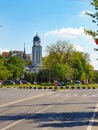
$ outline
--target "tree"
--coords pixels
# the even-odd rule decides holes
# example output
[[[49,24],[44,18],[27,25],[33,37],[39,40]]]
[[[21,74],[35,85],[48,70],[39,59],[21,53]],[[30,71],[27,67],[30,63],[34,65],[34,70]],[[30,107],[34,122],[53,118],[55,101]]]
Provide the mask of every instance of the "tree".
[[[30,73],[25,72],[25,78],[28,82],[33,83],[37,81],[37,74],[36,73],[28,72]]]
[[[92,18],[92,22],[96,24],[97,27],[95,28],[98,28],[98,0],[92,0],[91,4],[94,8],[95,9],[95,13],[86,12],[86,14],[90,16]],[[96,35],[97,37],[98,33],[98,30],[93,30],[95,31],[89,30],[84,29],[84,30],[87,35],[91,35],[94,39]]]
[[[68,68],[67,70],[68,67],[70,71],[72,71],[72,68],[70,66],[69,67],[67,63],[70,61],[70,57],[72,53],[73,49],[74,51],[73,46],[73,44],[68,43],[70,42],[64,41],[58,40],[60,41],[58,41],[55,43],[48,46],[47,47],[46,51],[50,54],[46,57],[45,58],[44,56],[43,63],[46,67],[48,71],[49,75],[49,78],[50,76],[52,80],[58,79],[61,80],[67,79]],[[71,74],[73,73],[69,73]]]
[[[0,78],[1,80],[5,80],[11,77],[12,75],[10,72],[1,60],[0,61]]]
[[[6,65],[8,69],[12,74],[12,78],[14,79],[21,78],[22,75],[24,75],[25,64],[24,60],[23,60],[20,58],[16,56],[12,56],[14,57],[10,57],[7,61],[7,64]]]
[[[66,63],[67,64],[62,64],[58,63],[54,66],[53,66],[52,70],[52,74],[55,80],[59,80],[62,81],[67,80],[71,80],[73,77],[73,69],[70,67],[72,66],[70,66]]]
[[[45,50],[49,53],[50,57],[50,60],[53,56],[55,59],[54,58],[53,62],[62,64],[63,62],[63,64],[67,62],[68,61],[69,61],[71,53],[74,51],[74,45],[70,43],[67,41],[62,41],[60,40],[58,41],[54,44],[49,45],[47,46],[47,50]]]
[[[43,64],[44,62],[44,65],[48,71],[50,76],[53,81],[53,79],[56,80],[54,79],[61,80],[68,80],[75,79],[80,80],[84,78],[86,78],[87,74],[86,75],[87,67],[87,63],[89,66],[90,58],[89,60],[89,55],[86,53],[80,52],[75,50],[74,48],[74,44],[72,44],[66,41],[58,41],[54,44],[49,45],[51,46],[47,46],[47,52],[49,53],[48,56],[44,57]]]
[[[38,82],[48,82],[46,83],[51,82],[51,80],[49,76],[50,76],[50,72],[48,68],[46,68],[41,70],[40,70],[37,77]]]
[[[12,75],[10,71],[9,71],[5,65],[6,64],[6,60],[4,56],[0,56],[0,79],[3,80],[9,79]]]

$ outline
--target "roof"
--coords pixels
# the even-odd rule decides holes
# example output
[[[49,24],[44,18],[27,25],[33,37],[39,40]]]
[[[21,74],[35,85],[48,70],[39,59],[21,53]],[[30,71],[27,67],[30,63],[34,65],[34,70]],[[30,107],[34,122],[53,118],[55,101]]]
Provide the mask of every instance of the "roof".
[[[40,42],[40,38],[36,32],[36,36],[34,36],[33,41],[37,41]]]

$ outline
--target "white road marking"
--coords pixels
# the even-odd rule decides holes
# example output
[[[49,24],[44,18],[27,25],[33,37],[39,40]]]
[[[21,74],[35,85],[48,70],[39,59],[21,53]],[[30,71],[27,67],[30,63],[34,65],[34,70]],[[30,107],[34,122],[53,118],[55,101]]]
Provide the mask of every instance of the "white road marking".
[[[95,97],[97,95],[93,95],[90,97]]]
[[[54,95],[54,97],[57,97],[61,95],[62,94],[58,94]]]
[[[66,97],[71,95],[69,94],[65,94]]]
[[[32,99],[43,96],[44,95],[46,94],[40,94],[32,97],[31,97],[19,100],[8,103],[0,105],[0,108],[3,107],[7,106],[18,103]]]
[[[28,118],[32,117],[31,113],[30,115],[29,115],[24,118],[20,120],[16,121],[13,123],[5,127],[0,129],[1,130],[6,130],[21,122]],[[55,103],[54,105],[50,105],[34,113],[37,113],[35,114],[43,112],[48,109],[56,105]],[[71,98],[70,97],[66,97],[66,99],[64,98],[57,103],[57,104],[61,103],[67,99],[67,98]]]
[[[86,94],[83,95],[84,97],[88,95]]]
[[[78,94],[74,94],[74,96],[78,96]]]
[[[91,130],[96,116],[96,112],[98,111],[98,102],[95,108],[94,112],[90,120],[89,124],[87,128],[87,130]]]

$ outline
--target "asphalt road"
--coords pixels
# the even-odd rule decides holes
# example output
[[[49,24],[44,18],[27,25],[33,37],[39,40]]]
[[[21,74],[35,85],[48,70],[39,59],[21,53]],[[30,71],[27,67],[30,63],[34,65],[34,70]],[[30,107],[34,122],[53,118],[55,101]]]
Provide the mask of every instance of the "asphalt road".
[[[10,88],[4,89],[0,89],[0,130],[98,130],[98,90],[96,89],[86,89],[73,90],[55,91],[49,90],[21,89],[14,89]]]

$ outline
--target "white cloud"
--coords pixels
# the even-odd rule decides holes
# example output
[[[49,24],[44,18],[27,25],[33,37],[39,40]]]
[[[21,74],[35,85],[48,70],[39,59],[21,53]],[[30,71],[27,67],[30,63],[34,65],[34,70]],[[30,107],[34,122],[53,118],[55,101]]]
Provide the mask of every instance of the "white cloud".
[[[5,48],[5,49],[0,48],[0,54],[2,54],[2,52],[9,52],[9,50]]]
[[[64,28],[52,30],[44,34],[47,36],[60,36],[70,38],[74,38],[78,36],[84,36],[85,35],[84,32],[84,28],[82,27],[78,28],[74,28],[68,27],[69,28]]]
[[[83,48],[75,44],[74,45],[74,49],[78,51],[83,52]]]

